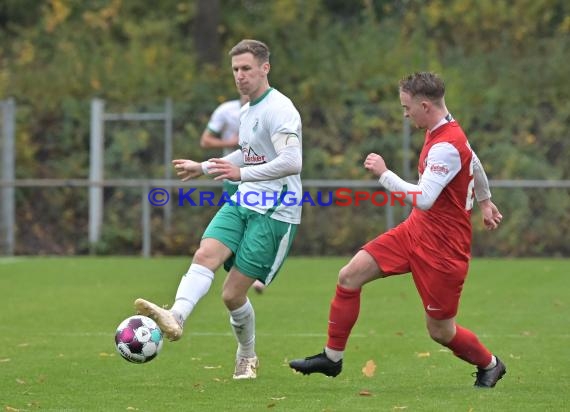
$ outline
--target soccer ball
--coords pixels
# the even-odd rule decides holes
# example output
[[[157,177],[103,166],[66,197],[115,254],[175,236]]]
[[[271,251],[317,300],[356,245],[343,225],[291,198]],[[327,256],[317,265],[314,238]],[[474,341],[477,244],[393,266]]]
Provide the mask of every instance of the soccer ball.
[[[118,353],[125,359],[130,362],[137,363],[143,363],[148,362],[155,358],[161,350],[163,343],[163,336],[162,332],[156,323],[151,319],[145,316],[136,315],[128,318],[121,322],[116,331],[115,336],[115,342]]]

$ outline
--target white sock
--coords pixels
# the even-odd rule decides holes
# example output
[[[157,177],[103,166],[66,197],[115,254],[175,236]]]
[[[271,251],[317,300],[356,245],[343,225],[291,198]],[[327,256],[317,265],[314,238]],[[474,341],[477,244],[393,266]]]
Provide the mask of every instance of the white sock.
[[[328,358],[334,362],[339,362],[343,357],[344,351],[340,351],[331,349],[327,347],[325,347],[325,353]]]
[[[208,291],[214,278],[214,272],[204,266],[197,264],[191,264],[187,272],[181,279],[176,295],[175,302],[170,310],[180,315],[183,321],[187,319],[197,303]]]
[[[246,357],[250,358],[255,356],[255,313],[250,301],[247,299],[246,303],[241,307],[230,312],[230,322],[235,336],[238,342],[237,357]]]
[[[493,368],[497,365],[497,361],[495,356],[493,354],[490,364],[486,367],[483,369],[488,370]]]

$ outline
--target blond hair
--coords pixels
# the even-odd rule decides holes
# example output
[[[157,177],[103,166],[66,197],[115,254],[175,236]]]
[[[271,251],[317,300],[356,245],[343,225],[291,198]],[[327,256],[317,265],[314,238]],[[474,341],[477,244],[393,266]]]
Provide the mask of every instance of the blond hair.
[[[270,51],[267,45],[261,41],[249,39],[243,39],[230,50],[229,54],[231,57],[242,54],[247,53],[251,53],[258,61],[262,63],[269,62]]]

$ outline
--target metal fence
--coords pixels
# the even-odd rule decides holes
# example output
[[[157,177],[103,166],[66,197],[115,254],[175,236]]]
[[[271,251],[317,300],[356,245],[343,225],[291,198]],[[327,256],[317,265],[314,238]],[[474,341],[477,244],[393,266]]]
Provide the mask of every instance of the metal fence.
[[[103,190],[103,188],[134,188],[140,191],[141,220],[140,225],[142,240],[141,255],[147,257],[152,255],[151,211],[153,207],[148,199],[149,191],[153,188],[160,188],[171,189],[189,186],[196,188],[209,188],[220,187],[220,183],[212,180],[196,180],[184,184],[177,180],[155,179],[120,179],[97,181],[86,179],[23,179],[13,180],[1,179],[0,184],[3,211],[0,222],[1,242],[0,254],[11,256],[15,249],[15,235],[17,224],[17,218],[15,214],[15,201],[13,193],[16,188],[68,188],[72,187]],[[491,180],[491,188],[498,188],[513,189],[517,188],[534,189],[570,189],[570,180],[555,181],[537,180]],[[304,180],[303,184],[305,189],[318,188],[346,188],[354,190],[382,190],[376,180]],[[99,240],[104,212],[104,202],[95,205],[89,202],[89,227],[88,238],[91,245],[95,246]],[[393,227],[397,222],[393,213],[394,207],[385,207],[385,227]],[[96,214],[97,218],[91,216]],[[164,219],[165,224],[169,223]]]
[[[169,98],[165,101],[164,112],[158,113],[105,113],[104,101],[93,98],[91,106],[90,155],[90,171],[88,179],[15,179],[15,118],[16,106],[13,99],[0,101],[2,126],[0,144],[0,158],[2,162],[0,170],[0,254],[9,256],[15,254],[16,244],[16,230],[18,226],[18,217],[16,211],[16,190],[56,188],[85,188],[88,192],[88,203],[82,213],[88,216],[87,241],[93,252],[100,239],[105,211],[103,192],[105,188],[132,188],[140,192],[141,226],[141,255],[146,257],[153,254],[151,222],[153,208],[147,198],[149,191],[157,187],[168,189],[190,185],[197,188],[221,187],[219,183],[211,180],[195,180],[190,183],[183,184],[179,181],[171,179],[172,169],[169,162],[172,157],[172,124],[173,116],[172,103]],[[157,121],[164,122],[164,179],[105,179],[103,175],[104,139],[104,122],[133,121]],[[570,180],[494,180],[490,182],[492,188],[503,188],[509,190],[520,188],[529,189],[570,189]],[[378,182],[374,180],[304,180],[303,184],[306,189],[345,188],[356,190],[380,190]],[[384,208],[385,228],[392,227],[406,215],[409,208],[394,214],[394,208]],[[163,216],[161,224],[167,229],[171,223],[171,209],[169,204],[161,209]],[[409,152],[409,124],[404,121],[403,149],[405,154]],[[403,178],[409,178],[410,174],[409,158],[405,157],[403,166]]]

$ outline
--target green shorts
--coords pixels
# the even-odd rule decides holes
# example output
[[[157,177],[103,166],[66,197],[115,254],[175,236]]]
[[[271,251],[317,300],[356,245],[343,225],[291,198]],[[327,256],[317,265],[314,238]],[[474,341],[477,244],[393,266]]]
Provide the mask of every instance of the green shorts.
[[[234,253],[224,264],[224,268],[229,271],[233,265],[244,275],[261,281],[266,284],[271,283],[281,267],[289,251],[297,231],[297,225],[279,221],[241,206],[224,204],[211,221],[201,238],[213,238],[221,242]]]

